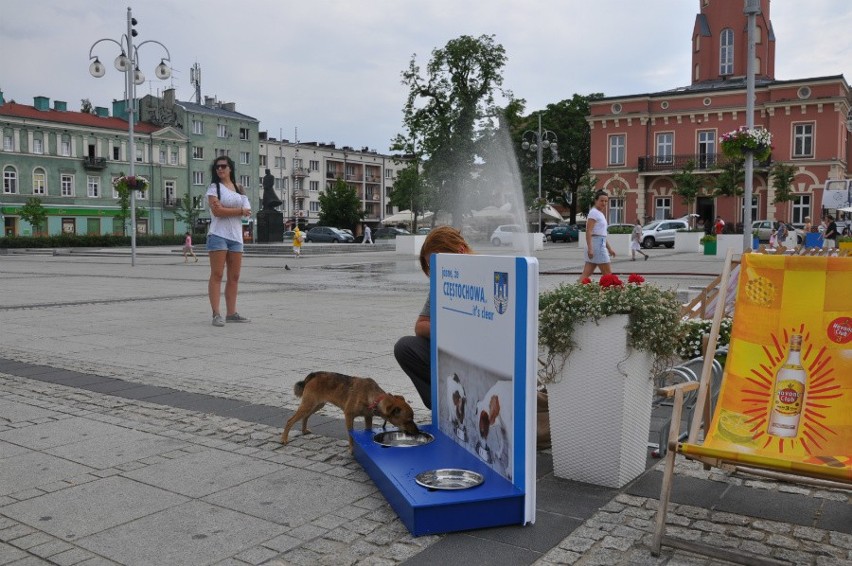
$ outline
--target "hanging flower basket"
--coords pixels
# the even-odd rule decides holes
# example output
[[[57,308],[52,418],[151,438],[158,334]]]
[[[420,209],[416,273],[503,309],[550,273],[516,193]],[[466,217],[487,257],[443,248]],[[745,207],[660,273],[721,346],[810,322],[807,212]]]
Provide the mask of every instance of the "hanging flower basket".
[[[137,176],[119,176],[113,183],[114,189],[121,191],[129,191],[134,190],[143,192],[148,188],[148,183],[144,178]]]
[[[721,136],[720,141],[722,150],[725,156],[731,159],[744,159],[750,152],[758,162],[763,162],[769,159],[773,148],[772,143],[771,134],[769,131],[761,129],[750,129],[742,128],[727,133]]]

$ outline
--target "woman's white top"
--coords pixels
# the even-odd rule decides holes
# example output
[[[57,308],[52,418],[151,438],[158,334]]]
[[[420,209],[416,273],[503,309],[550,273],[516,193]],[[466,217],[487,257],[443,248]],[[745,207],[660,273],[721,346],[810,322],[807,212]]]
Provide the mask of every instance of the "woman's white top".
[[[607,231],[608,223],[603,213],[596,208],[592,207],[587,216],[587,220],[594,220],[595,222],[592,231],[592,236],[607,236]]]
[[[236,216],[218,217],[211,212],[211,219],[208,234],[213,234],[232,241],[243,243],[242,216]],[[247,197],[227,188],[224,184],[220,184],[219,196],[217,193],[217,185],[213,182],[208,188],[205,197],[218,196],[221,205],[226,208],[250,208],[250,203]]]

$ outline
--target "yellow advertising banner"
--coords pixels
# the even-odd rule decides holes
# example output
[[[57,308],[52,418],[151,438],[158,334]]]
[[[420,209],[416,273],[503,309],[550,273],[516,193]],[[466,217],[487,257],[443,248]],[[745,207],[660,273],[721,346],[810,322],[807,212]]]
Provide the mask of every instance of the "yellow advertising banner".
[[[738,285],[730,348],[716,411],[701,453],[758,465],[804,471],[810,474],[852,479],[852,257],[778,256],[748,253],[743,255]],[[688,446],[685,452],[697,452]]]

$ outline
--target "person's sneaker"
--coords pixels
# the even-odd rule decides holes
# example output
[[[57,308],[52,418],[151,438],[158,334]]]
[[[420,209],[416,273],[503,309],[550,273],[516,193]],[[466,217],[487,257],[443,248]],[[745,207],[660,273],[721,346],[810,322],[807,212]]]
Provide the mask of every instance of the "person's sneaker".
[[[231,315],[227,315],[225,320],[228,322],[238,322],[243,323],[250,322],[249,318],[244,317],[238,313],[235,313]]]
[[[219,314],[214,314],[212,320],[212,325],[217,327],[221,327],[225,326],[225,319]]]

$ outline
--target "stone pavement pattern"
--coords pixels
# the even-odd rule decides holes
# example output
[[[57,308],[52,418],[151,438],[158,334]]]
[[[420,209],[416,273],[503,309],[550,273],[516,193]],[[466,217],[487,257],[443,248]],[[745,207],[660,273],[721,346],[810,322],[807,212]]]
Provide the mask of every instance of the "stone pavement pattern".
[[[125,256],[0,256],[0,357],[36,365],[0,366],[0,564],[432,564],[442,562],[473,564],[715,564],[719,562],[668,548],[656,559],[648,551],[656,499],[614,490],[594,489],[551,477],[544,453],[539,460],[539,510],[536,525],[412,538],[346,448],[339,410],[324,410],[329,434],[293,435],[287,447],[277,443],[286,410],[297,407],[291,386],[311,370],[330,369],[374,377],[388,390],[418,399],[390,353],[397,335],[409,333],[428,286],[415,261],[385,252],[325,255],[308,247],[304,259],[246,256],[238,308],[254,322],[220,329],[209,326],[205,263],[183,265],[181,257],[168,250],[141,255],[133,269]],[[733,478],[678,461],[678,477],[695,479],[701,486],[740,485],[767,495],[787,494],[802,508],[814,501],[841,525],[824,528],[719,511],[707,506],[676,503],[669,515],[671,534],[805,564],[852,564],[852,515],[848,493]],[[703,284],[720,271],[718,262],[690,254],[656,250],[640,271],[652,282],[672,286]],[[253,411],[281,406],[283,412],[257,423],[181,404],[179,394],[133,400],[128,387],[155,386],[245,403]],[[542,272],[571,272],[582,264],[574,246],[549,245],[539,255]],[[119,378],[93,390],[38,380],[51,367],[81,373],[71,381],[84,387],[87,375]],[[542,275],[543,289],[577,275]],[[418,421],[428,422],[429,412],[416,405]]]

